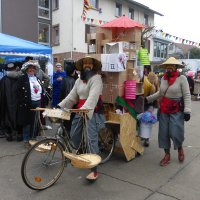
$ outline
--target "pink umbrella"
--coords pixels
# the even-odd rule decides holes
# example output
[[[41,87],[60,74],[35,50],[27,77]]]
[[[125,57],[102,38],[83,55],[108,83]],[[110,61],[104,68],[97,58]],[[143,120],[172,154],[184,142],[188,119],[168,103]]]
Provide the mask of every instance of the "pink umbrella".
[[[111,21],[106,23],[106,24],[99,26],[102,28],[115,28],[128,29],[137,28],[141,29],[144,28],[144,25],[141,24],[125,16],[121,16],[121,17],[115,19]]]

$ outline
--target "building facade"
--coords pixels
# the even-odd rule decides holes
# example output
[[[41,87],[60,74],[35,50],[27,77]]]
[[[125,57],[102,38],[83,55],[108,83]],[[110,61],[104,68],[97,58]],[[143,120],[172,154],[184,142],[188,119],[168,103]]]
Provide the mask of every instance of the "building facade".
[[[51,29],[52,19],[51,4],[51,0],[0,0],[0,32],[11,35],[27,40],[46,45],[51,47]]]
[[[124,15],[128,16],[138,22],[145,25],[150,26],[154,25],[154,14],[163,15],[146,6],[131,0],[89,0],[90,4],[92,5],[92,9],[87,10],[85,18],[81,18],[83,10],[83,0],[53,0],[52,23],[52,40],[54,60],[56,62],[63,62],[64,59],[72,59],[76,60],[88,53],[87,37],[87,33],[91,33],[94,32],[95,28],[100,25],[104,22],[110,21],[117,17]],[[149,47],[150,51],[154,47]]]

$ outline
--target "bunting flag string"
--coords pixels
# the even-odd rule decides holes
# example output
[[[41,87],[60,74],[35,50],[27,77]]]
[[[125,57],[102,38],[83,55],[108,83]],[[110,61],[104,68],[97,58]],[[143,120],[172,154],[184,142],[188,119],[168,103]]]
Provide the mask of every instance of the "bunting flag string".
[[[165,32],[162,30],[157,30],[156,28],[155,33],[160,35],[165,38],[173,41],[176,42],[180,43],[194,46],[199,47],[200,47],[200,43],[191,41],[189,40],[178,37]],[[87,21],[87,23],[89,23],[97,25],[102,25],[108,22],[109,21],[107,21],[100,19],[96,19],[87,17],[84,15],[81,16],[81,17],[84,22]]]
[[[87,17],[87,18],[85,16],[81,16],[81,19],[84,21],[86,21],[86,18],[88,23],[89,23],[97,25],[102,25],[108,22],[108,21],[103,20],[99,19],[100,20],[96,19]]]
[[[162,37],[172,40],[172,41],[180,43],[194,46],[199,47],[200,47],[200,43],[191,41],[186,39],[181,38],[176,36],[174,36],[168,33],[163,32],[163,30],[155,30],[155,31],[156,34],[160,34]]]

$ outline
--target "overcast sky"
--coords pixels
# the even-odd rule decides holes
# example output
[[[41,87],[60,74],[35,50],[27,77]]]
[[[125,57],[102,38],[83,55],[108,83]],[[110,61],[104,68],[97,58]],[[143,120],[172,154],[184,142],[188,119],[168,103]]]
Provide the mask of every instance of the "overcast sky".
[[[161,29],[165,32],[171,35],[176,36],[180,38],[200,43],[200,1],[198,0],[134,0],[137,2],[141,3],[158,12],[163,14],[165,16],[161,16],[155,15],[155,25],[157,29]]]

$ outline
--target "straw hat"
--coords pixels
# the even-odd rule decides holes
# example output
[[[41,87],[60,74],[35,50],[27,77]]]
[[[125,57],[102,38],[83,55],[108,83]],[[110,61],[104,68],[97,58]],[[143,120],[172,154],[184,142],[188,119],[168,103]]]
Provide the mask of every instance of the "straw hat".
[[[87,56],[84,58],[82,58],[75,63],[76,68],[79,72],[80,71],[83,69],[83,64],[87,62],[88,60],[92,60],[93,64],[93,69],[97,71],[100,70],[101,70],[102,66],[101,62],[100,61],[96,59],[91,57],[92,56]]]
[[[40,64],[39,66],[38,61],[34,60],[29,60],[29,61],[23,64],[21,70],[25,72],[25,71],[29,68],[27,67],[34,66],[37,71],[40,67]]]
[[[174,65],[178,68],[184,68],[184,65],[179,61],[173,57],[169,57],[171,58],[168,58],[165,62],[160,65],[162,67],[166,67],[172,65]]]
[[[77,155],[66,151],[63,151],[64,156],[72,161],[71,162],[71,163],[74,167],[79,168],[92,168],[96,166],[101,163],[101,158],[100,156],[96,154],[92,154],[90,153]]]

